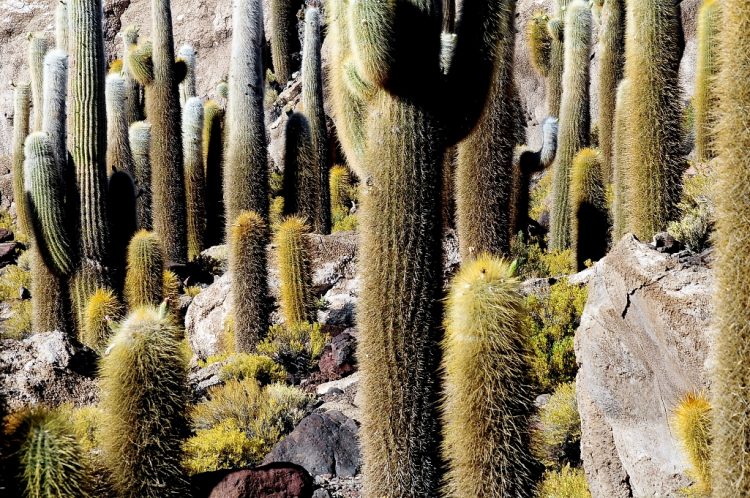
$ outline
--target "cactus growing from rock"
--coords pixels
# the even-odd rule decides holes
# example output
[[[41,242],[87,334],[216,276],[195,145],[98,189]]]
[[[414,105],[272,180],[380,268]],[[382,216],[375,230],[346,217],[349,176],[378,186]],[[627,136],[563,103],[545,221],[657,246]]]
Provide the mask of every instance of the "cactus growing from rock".
[[[715,157],[713,130],[718,101],[715,79],[719,69],[718,64],[718,48],[721,24],[721,2],[717,0],[704,0],[698,15],[698,55],[696,73],[696,88],[694,100],[695,112],[695,135],[696,157],[699,161],[707,161]]]
[[[567,7],[565,23],[565,60],[563,76],[563,90],[560,111],[560,120],[558,149],[553,168],[552,205],[550,215],[550,248],[558,250],[567,249],[571,243],[570,225],[571,221],[570,202],[570,174],[573,160],[577,152],[588,145],[590,126],[589,91],[589,64],[591,40],[591,13],[588,5],[581,0],[576,0]]]
[[[133,157],[134,175],[134,179],[138,193],[136,199],[136,210],[138,225],[139,229],[152,230],[152,224],[151,165],[150,153],[151,141],[151,125],[143,120],[132,124],[129,129],[129,140],[131,151]]]
[[[628,175],[628,155],[630,148],[628,144],[628,128],[630,124],[629,115],[629,106],[627,101],[629,92],[629,83],[627,79],[622,79],[618,88],[617,93],[614,126],[614,138],[612,182],[613,189],[612,218],[612,241],[619,241],[626,232],[628,224],[628,192],[629,188]]]
[[[33,112],[32,131],[42,131],[43,107],[43,87],[44,59],[48,49],[48,43],[43,34],[40,33],[30,34],[28,56],[31,86],[32,90]]]
[[[189,431],[187,416],[188,406],[187,366],[180,346],[181,330],[175,326],[164,308],[141,307],[132,312],[123,323],[111,343],[108,354],[101,361],[100,370],[102,393],[101,406],[105,414],[101,435],[103,457],[118,496],[133,498],[182,497],[188,495],[188,483],[181,467],[181,447]]]
[[[224,120],[224,111],[215,101],[209,100],[204,105],[203,154],[205,177],[205,194],[207,227],[206,240],[208,247],[222,243],[224,236],[223,170],[223,156],[224,142],[223,138]]]
[[[159,237],[154,233],[141,230],[132,237],[128,249],[127,260],[128,264],[124,291],[125,299],[129,309],[133,310],[140,306],[157,305],[164,299],[163,289],[164,259],[163,249]]]
[[[598,125],[603,177],[605,184],[610,184],[612,180],[612,159],[614,144],[614,122],[617,86],[623,76],[624,62],[625,0],[605,0],[601,9],[600,48],[599,71],[598,77],[599,85],[599,102]]]
[[[312,144],[311,133],[307,118],[303,114],[294,113],[289,118],[286,125],[285,160],[283,178],[284,206],[284,213],[288,215],[297,215],[309,222],[317,216],[319,196],[315,194],[319,186],[319,181],[316,160],[316,155]]]
[[[270,10],[269,14],[271,41],[271,53],[275,78],[282,86],[286,84],[294,71],[292,55],[300,49],[296,14],[302,3],[296,0],[273,0],[269,1]]]
[[[98,289],[90,298],[86,308],[85,319],[80,339],[81,343],[100,353],[104,351],[112,335],[114,326],[122,317],[122,307],[117,296],[112,290],[106,289]]]
[[[241,0],[235,3],[229,82],[229,91],[226,124],[227,132],[224,177],[224,193],[227,229],[242,210],[253,210],[267,221],[269,207],[267,154],[263,104],[264,78],[262,55],[263,19],[262,3],[258,0]]]
[[[206,216],[205,183],[205,176],[203,157],[203,130],[204,124],[203,103],[199,97],[191,97],[186,100],[183,110],[183,150],[187,207],[188,235],[188,260],[192,261],[199,257],[206,245],[205,240],[207,223]]]
[[[628,174],[631,179],[628,207],[629,215],[629,230],[642,240],[649,240],[657,233],[666,229],[668,222],[674,218],[680,194],[684,159],[680,154],[681,134],[681,95],[678,78],[681,38],[679,8],[670,0],[639,0],[628,4],[625,75],[630,83],[628,142],[630,149],[628,155]]]
[[[143,88],[134,78],[129,69],[130,52],[137,48],[139,36],[139,29],[134,26],[128,26],[122,31],[123,45],[123,61],[122,75],[125,81],[125,113],[127,117],[127,122],[129,127],[136,122],[144,119],[143,104]]]
[[[129,141],[129,131],[126,110],[126,87],[124,78],[119,73],[112,73],[107,76],[105,90],[106,96],[107,134],[107,148],[106,157],[108,176],[117,171],[122,171],[133,174],[134,170],[134,163]]]
[[[27,83],[21,83],[16,86],[14,90],[13,140],[12,163],[13,197],[16,201],[17,224],[22,234],[26,236],[32,236],[32,228],[25,200],[24,175],[24,146],[26,138],[30,130],[30,116],[31,86]]]
[[[43,106],[42,129],[49,138],[55,160],[55,164],[66,182],[74,182],[74,177],[68,167],[67,132],[68,55],[63,51],[56,48],[48,52],[44,60]]]
[[[579,151],[573,162],[571,174],[570,196],[571,204],[571,236],[573,252],[575,256],[578,271],[585,269],[585,262],[589,260],[594,262],[605,256],[608,245],[607,236],[609,229],[609,224],[604,180],[602,169],[602,160],[600,151],[586,148]]]
[[[58,1],[55,13],[55,34],[56,48],[67,53],[69,50],[69,20],[67,3],[63,1]]]
[[[479,255],[464,266],[452,282],[447,301],[443,360],[445,395],[442,405],[443,432],[444,436],[443,452],[448,465],[444,496],[496,496],[531,497],[536,464],[529,451],[529,422],[533,406],[527,346],[528,342],[523,326],[524,300],[510,265],[490,255]]]
[[[235,352],[249,353],[254,351],[257,344],[266,334],[269,324],[268,293],[267,278],[268,274],[266,248],[268,230],[265,222],[257,213],[246,211],[240,214],[232,226],[229,239],[229,268],[233,275],[232,286],[232,299],[234,323]]]
[[[184,44],[178,51],[177,57],[184,62],[186,67],[186,73],[185,77],[179,85],[180,95],[180,104],[184,107],[189,98],[196,96],[196,74],[197,54],[194,48],[188,44]]]
[[[277,248],[277,261],[280,284],[280,302],[281,312],[285,322],[291,326],[304,322],[315,322],[314,299],[312,293],[312,275],[305,235],[310,231],[303,218],[297,217],[291,217],[284,220],[278,228],[275,238],[275,244]]]
[[[564,67],[564,55],[565,51],[564,44],[564,26],[561,19],[551,19],[547,25],[550,36],[550,64],[547,85],[547,101],[548,113],[553,117],[559,117],[563,87],[562,82]]]

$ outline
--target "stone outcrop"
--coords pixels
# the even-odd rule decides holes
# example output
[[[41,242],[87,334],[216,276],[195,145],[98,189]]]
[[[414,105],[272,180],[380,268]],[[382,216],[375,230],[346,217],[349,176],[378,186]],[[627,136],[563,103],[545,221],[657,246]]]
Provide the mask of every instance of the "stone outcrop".
[[[192,495],[196,498],[310,498],[314,491],[314,483],[312,478],[301,466],[285,463],[277,463],[248,469],[203,473],[192,477],[193,491]]]
[[[691,483],[686,473],[687,462],[670,428],[672,410],[684,395],[708,388],[707,360],[711,342],[710,330],[712,278],[710,255],[696,256],[686,252],[671,255],[660,252],[628,235],[617,244],[610,254],[595,265],[589,281],[589,296],[575,340],[576,357],[580,367],[577,377],[577,394],[582,426],[582,456],[592,495],[612,497],[677,496],[680,489]]]

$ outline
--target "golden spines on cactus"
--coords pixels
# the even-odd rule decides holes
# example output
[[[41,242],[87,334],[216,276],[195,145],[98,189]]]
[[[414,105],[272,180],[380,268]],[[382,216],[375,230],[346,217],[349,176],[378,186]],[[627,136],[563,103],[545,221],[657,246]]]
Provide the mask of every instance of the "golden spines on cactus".
[[[642,240],[649,240],[657,233],[666,229],[669,222],[675,217],[681,189],[681,178],[685,162],[680,152],[681,140],[681,93],[678,79],[681,37],[679,7],[672,0],[636,0],[628,3],[628,21],[626,29],[626,53],[625,76],[630,82],[630,96],[628,109],[629,133],[628,173],[631,187],[628,202],[629,230]]]
[[[203,157],[203,130],[204,124],[203,103],[199,97],[190,97],[184,102],[182,133],[185,179],[185,186],[187,206],[188,242],[188,261],[195,260],[206,247],[206,231],[207,227],[205,189],[205,175]]]
[[[709,161],[716,155],[714,144],[714,126],[718,102],[716,76],[719,70],[718,49],[721,26],[721,0],[704,0],[698,15],[698,55],[696,73],[696,88],[694,100],[695,112],[695,135],[696,157],[699,161]]]
[[[538,73],[543,77],[547,77],[550,70],[551,35],[547,27],[549,20],[549,15],[544,11],[537,11],[532,16],[527,25],[527,32],[531,62]]]
[[[151,231],[152,225],[151,164],[150,154],[151,142],[151,125],[145,121],[139,121],[132,124],[129,129],[129,139],[131,150],[133,156],[134,172],[134,179],[138,193],[136,200],[136,209],[138,224],[138,228]]]
[[[285,85],[294,71],[292,55],[300,50],[297,28],[297,21],[296,14],[303,2],[296,0],[271,0],[269,4],[270,8],[269,16],[271,31],[271,51],[274,73],[277,80],[281,85]]]
[[[133,236],[130,242],[127,256],[128,266],[126,276],[124,293],[127,305],[132,310],[139,306],[160,304],[164,297],[163,288],[164,256],[161,241],[155,233],[142,230]]]
[[[14,90],[13,140],[12,161],[13,196],[16,206],[17,223],[22,235],[27,236],[32,236],[32,228],[25,199],[24,176],[24,146],[26,138],[29,133],[30,123],[31,86],[27,83],[17,84]]]
[[[599,143],[602,153],[602,168],[605,184],[610,184],[612,180],[612,159],[614,144],[614,126],[617,85],[623,76],[624,62],[625,0],[605,0],[601,9],[601,20],[599,48],[600,53],[598,78],[599,84],[599,111],[598,115]]]
[[[750,261],[750,240],[747,236],[750,217],[750,115],[750,95],[744,82],[750,80],[750,51],[748,33],[750,26],[750,3],[742,0],[724,0],[722,4],[721,37],[719,55],[721,68],[717,79],[719,102],[716,130],[718,158],[718,171],[716,217],[716,231],[714,235],[717,257],[715,265],[716,277],[714,301],[715,307],[716,342],[713,352],[713,368],[711,385],[712,425],[711,470],[712,496],[721,497],[750,496],[750,449],[750,363],[746,360],[750,354],[750,281],[745,275]]]
[[[223,170],[224,131],[224,112],[217,102],[210,100],[204,103],[203,154],[206,190],[205,194],[207,227],[206,239],[208,246],[220,244],[224,238]]]
[[[231,227],[229,241],[229,268],[233,275],[232,286],[232,297],[235,345],[236,352],[253,353],[257,344],[267,333],[269,322],[268,293],[267,278],[268,274],[266,248],[268,229],[264,221],[257,213],[246,211],[240,214]]]
[[[288,215],[297,215],[307,220],[312,220],[316,217],[318,208],[318,197],[316,193],[319,187],[319,180],[316,161],[316,155],[312,145],[311,132],[307,118],[303,114],[293,113],[289,118],[286,125],[285,142],[285,159],[283,176],[284,212]]]
[[[98,289],[91,297],[87,304],[85,315],[85,319],[80,339],[81,343],[100,353],[104,351],[113,333],[115,324],[122,318],[123,311],[122,306],[116,294],[111,289]]]
[[[444,399],[442,403],[443,453],[448,466],[444,496],[466,497],[493,496],[531,497],[536,465],[529,449],[529,423],[533,408],[528,345],[528,339],[523,325],[524,299],[520,292],[518,280],[512,277],[512,267],[497,257],[481,254],[461,269],[452,282],[448,297],[445,322],[446,333],[443,342]]]
[[[589,148],[580,150],[573,161],[571,175],[570,196],[572,249],[575,255],[578,271],[585,269],[586,260],[594,262],[602,258],[606,253],[608,245],[609,220],[607,208],[605,185],[603,177],[601,152]]]
[[[303,218],[297,217],[290,217],[283,221],[278,228],[275,237],[275,244],[277,248],[277,262],[280,284],[280,304],[282,315],[287,323],[292,325],[304,322],[314,322],[316,317],[312,292],[312,275],[305,235],[310,231]]]
[[[711,443],[711,405],[707,398],[701,394],[690,393],[683,398],[674,410],[671,419],[671,424],[690,464],[689,475],[696,482],[690,488],[691,496],[709,496],[711,491],[710,457]]]
[[[630,150],[628,126],[630,125],[628,99],[630,88],[628,79],[623,79],[618,87],[614,123],[614,144],[612,160],[612,188],[613,192],[612,215],[613,228],[612,233],[613,242],[619,241],[627,230],[628,222],[628,191],[629,187],[628,170],[629,161],[628,156]]]
[[[42,131],[43,107],[43,61],[48,49],[48,41],[42,33],[35,33],[29,35],[29,40],[28,59],[30,76],[32,91],[33,111],[32,131]]]
[[[133,311],[125,320],[112,340],[107,354],[101,359],[100,372],[102,398],[100,404],[105,414],[101,435],[103,458],[118,496],[133,498],[182,497],[188,495],[188,483],[181,466],[181,447],[189,432],[188,407],[187,365],[181,346],[182,332],[167,315],[164,308],[141,307]]]
[[[562,94],[562,80],[564,68],[564,27],[561,19],[551,19],[548,23],[547,27],[550,35],[550,64],[547,83],[547,101],[548,113],[553,117],[559,117]]]
[[[353,187],[351,183],[351,176],[347,167],[342,165],[337,165],[331,168],[329,178],[330,205],[332,220],[341,219],[349,213],[351,206],[351,195]]]
[[[590,128],[589,89],[590,78],[589,67],[592,16],[588,5],[582,0],[575,0],[567,7],[565,23],[565,62],[563,76],[563,90],[560,111],[560,119],[558,149],[553,168],[552,204],[550,215],[550,247],[557,250],[569,249],[571,242],[570,225],[571,221],[570,202],[570,174],[573,160],[577,152],[588,145]]]

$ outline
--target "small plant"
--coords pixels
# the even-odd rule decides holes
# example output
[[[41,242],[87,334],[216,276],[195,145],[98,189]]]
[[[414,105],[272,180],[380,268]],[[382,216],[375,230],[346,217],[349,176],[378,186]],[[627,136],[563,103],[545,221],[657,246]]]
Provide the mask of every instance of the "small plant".
[[[329,339],[328,335],[322,332],[320,324],[302,322],[297,324],[277,325],[271,327],[265,340],[258,345],[257,351],[272,358],[275,362],[283,366],[287,372],[297,379],[312,371],[315,367]]]
[[[532,446],[535,455],[548,467],[557,468],[563,464],[576,465],[580,464],[580,451],[581,425],[576,398],[576,390],[574,381],[558,385],[545,406],[540,410],[538,425],[533,433]]]
[[[681,218],[677,221],[670,223],[668,231],[674,238],[681,242],[689,249],[695,252],[701,252],[710,245],[710,236],[713,231],[715,216],[715,195],[713,191],[717,176],[711,171],[700,171],[698,174],[688,177],[684,181],[682,197],[678,206],[682,214]]]
[[[689,475],[695,482],[692,486],[684,491],[688,496],[699,497],[711,496],[710,450],[711,444],[711,406],[705,395],[701,394],[690,393],[682,399],[675,409],[672,416],[672,425],[681,444],[687,456],[690,466]]]
[[[277,382],[284,382],[287,377],[285,370],[268,356],[253,354],[248,354],[240,353],[230,357],[226,364],[221,369],[220,377],[224,380],[235,379],[239,380],[250,379],[254,379],[261,385],[265,385]]]
[[[583,469],[579,468],[572,468],[566,465],[559,471],[550,471],[545,473],[543,479],[538,488],[537,494],[537,498],[592,498]]]
[[[517,262],[517,273],[520,278],[533,278],[556,277],[570,274],[575,272],[574,258],[571,250],[546,252],[540,247],[539,242],[534,236],[527,240],[523,233],[519,232],[517,236],[511,240],[511,257]]]

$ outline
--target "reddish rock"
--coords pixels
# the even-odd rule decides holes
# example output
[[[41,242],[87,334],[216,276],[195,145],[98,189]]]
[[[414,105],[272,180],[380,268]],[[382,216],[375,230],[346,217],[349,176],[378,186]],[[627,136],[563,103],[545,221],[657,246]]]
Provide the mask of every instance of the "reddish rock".
[[[13,232],[9,230],[4,228],[0,228],[0,242],[8,242],[13,240],[14,236]]]
[[[286,463],[273,463],[250,469],[221,471],[199,474],[192,478],[193,486],[193,497],[198,498],[311,498],[314,488],[313,480],[304,468],[294,464]]]
[[[18,244],[15,242],[4,242],[0,244],[0,267],[15,263],[17,259],[18,255]]]
[[[356,370],[356,360],[355,356],[356,348],[356,340],[354,336],[348,332],[342,332],[332,339],[331,344],[327,345],[319,361],[319,368],[322,375],[327,381],[336,380],[352,373]]]

